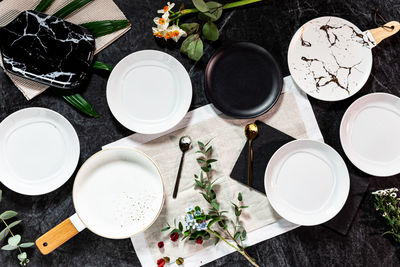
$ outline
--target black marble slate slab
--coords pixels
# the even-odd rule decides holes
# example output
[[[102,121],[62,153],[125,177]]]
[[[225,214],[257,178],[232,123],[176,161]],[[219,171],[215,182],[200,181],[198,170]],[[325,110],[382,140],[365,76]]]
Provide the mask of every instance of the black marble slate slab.
[[[82,27],[68,22],[59,18],[34,11],[25,11],[18,15],[17,18],[4,27],[0,29],[0,48],[5,69],[12,74],[51,86],[66,89],[72,89],[78,87],[87,75],[89,69],[91,65],[95,48],[95,41],[93,35],[86,29]]]
[[[259,121],[256,122],[259,130],[259,135],[253,142],[253,188],[265,194],[264,181],[264,175],[268,163],[273,154],[283,145],[295,139],[282,132]],[[341,234],[345,235],[347,234],[356,215],[360,204],[367,189],[369,184],[369,179],[361,175],[350,173],[350,190],[348,198],[342,210],[332,219],[323,225]],[[249,153],[248,142],[246,142],[231,173],[232,178],[246,185],[247,185],[248,155]]]

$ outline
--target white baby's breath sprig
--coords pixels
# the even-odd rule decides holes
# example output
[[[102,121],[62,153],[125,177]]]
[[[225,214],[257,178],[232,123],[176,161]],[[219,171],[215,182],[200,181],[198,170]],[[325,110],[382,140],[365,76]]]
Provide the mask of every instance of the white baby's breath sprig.
[[[388,188],[390,189],[378,190],[372,193],[375,197],[376,210],[380,213],[385,220],[387,225],[390,227],[390,230],[385,232],[384,234],[392,235],[396,242],[400,242],[400,198],[397,198],[397,194],[398,190],[397,188]]]

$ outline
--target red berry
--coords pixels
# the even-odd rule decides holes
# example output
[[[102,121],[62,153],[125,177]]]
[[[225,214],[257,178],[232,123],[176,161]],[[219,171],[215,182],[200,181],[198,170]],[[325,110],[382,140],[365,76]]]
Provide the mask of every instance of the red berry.
[[[202,237],[198,237],[196,240],[197,245],[198,244],[202,244],[203,242],[203,241]]]
[[[174,242],[176,242],[177,241],[179,237],[179,233],[175,232],[170,235],[170,239]]]
[[[157,260],[157,263],[158,267],[163,267],[165,264],[165,262],[163,258],[161,258]]]
[[[157,243],[159,244],[157,244],[160,249],[164,247],[164,243],[161,241],[159,242]]]

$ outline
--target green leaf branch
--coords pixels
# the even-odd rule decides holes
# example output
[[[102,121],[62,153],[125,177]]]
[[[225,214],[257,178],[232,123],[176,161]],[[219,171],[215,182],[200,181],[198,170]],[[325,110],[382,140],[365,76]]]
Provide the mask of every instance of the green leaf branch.
[[[22,221],[18,220],[8,223],[5,221],[13,218],[19,214],[16,212],[11,210],[7,210],[0,214],[0,218],[5,227],[0,233],[0,242],[4,239],[10,234],[12,235],[7,239],[7,244],[1,247],[2,250],[10,251],[11,250],[17,250],[20,252],[17,256],[22,266],[26,266],[29,262],[26,252],[23,252],[21,248],[27,248],[33,246],[34,244],[33,242],[29,242],[21,243],[22,236],[18,234],[14,234],[11,229],[12,228],[17,225]],[[0,189],[0,202],[1,200],[1,196],[2,192]]]
[[[191,59],[197,61],[203,56],[203,42],[202,37],[206,40],[212,42],[218,40],[220,35],[219,29],[215,23],[222,16],[223,10],[239,7],[246,5],[256,3],[264,0],[242,0],[223,4],[213,1],[206,2],[203,0],[192,0],[194,7],[189,9],[181,8],[178,12],[169,11],[169,23],[177,25],[187,33],[187,37],[181,46],[180,52],[186,55]],[[201,22],[196,22],[179,24],[180,20],[185,16],[190,15],[191,14],[198,14],[198,18]]]
[[[238,203],[231,203],[235,214],[235,221],[229,220],[226,216],[227,211],[221,210],[221,206],[217,199],[216,188],[216,180],[211,179],[213,171],[212,166],[217,160],[211,157],[213,151],[209,141],[205,144],[199,141],[198,144],[199,149],[196,153],[200,154],[197,161],[201,169],[200,174],[195,174],[194,177],[195,186],[200,189],[200,193],[210,206],[208,212],[206,212],[198,206],[188,209],[185,215],[185,227],[180,221],[177,225],[174,221],[174,229],[169,224],[160,231],[167,231],[171,230],[170,237],[174,242],[177,234],[183,241],[187,238],[201,244],[205,240],[215,237],[215,245],[221,240],[236,250],[254,266],[258,266],[255,260],[246,251],[241,242],[247,238],[247,233],[240,220],[243,209],[248,208],[243,203],[243,196],[240,192],[237,197]],[[232,234],[228,224],[230,221],[234,230]]]

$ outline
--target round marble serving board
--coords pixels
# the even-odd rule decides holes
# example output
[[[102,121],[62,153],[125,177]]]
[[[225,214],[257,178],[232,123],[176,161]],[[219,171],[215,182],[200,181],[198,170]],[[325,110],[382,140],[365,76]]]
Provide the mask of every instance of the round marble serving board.
[[[330,101],[336,101],[345,99],[357,93],[367,81],[372,67],[372,57],[371,48],[375,46],[375,42],[369,31],[363,32],[356,26],[348,21],[337,17],[319,17],[304,24],[295,34],[290,42],[288,54],[288,63],[291,74],[296,83],[304,92],[313,97],[321,100]]]

